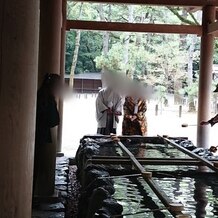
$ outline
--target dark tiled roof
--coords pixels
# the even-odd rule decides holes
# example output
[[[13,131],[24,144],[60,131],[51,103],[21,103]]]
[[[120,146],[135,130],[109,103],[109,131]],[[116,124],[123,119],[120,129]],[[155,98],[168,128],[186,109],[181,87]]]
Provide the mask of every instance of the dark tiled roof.
[[[97,80],[101,80],[101,73],[84,73],[80,74],[76,74],[74,75],[74,79],[81,79],[94,80],[92,79]],[[70,78],[70,75],[66,74],[65,73],[65,78]]]

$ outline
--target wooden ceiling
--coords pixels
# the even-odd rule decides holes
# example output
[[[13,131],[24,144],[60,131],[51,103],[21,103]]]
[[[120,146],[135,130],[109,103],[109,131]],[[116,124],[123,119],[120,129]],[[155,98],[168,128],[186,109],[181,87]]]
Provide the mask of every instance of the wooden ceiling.
[[[66,30],[74,29],[98,31],[113,31],[136,32],[140,32],[161,33],[184,34],[195,34],[201,37],[202,33],[202,25],[183,25],[161,24],[144,24],[130,23],[108,22],[91,21],[71,20],[67,20],[66,26]],[[206,6],[213,6],[218,7],[218,0],[72,0],[75,2],[95,3],[120,4],[136,4],[141,5],[164,6],[169,6],[184,7],[187,11],[191,12],[195,12],[199,10]],[[207,33],[212,34],[217,38],[218,32],[218,22],[213,22],[215,23],[208,24],[208,28]],[[216,14],[216,20],[218,17],[218,11]],[[69,0],[67,1],[73,1]]]
[[[188,7],[186,6],[194,7],[213,6],[218,6],[218,0],[72,0],[75,2],[81,2],[98,3],[102,3],[121,4],[134,4],[147,5],[166,6],[177,6]]]

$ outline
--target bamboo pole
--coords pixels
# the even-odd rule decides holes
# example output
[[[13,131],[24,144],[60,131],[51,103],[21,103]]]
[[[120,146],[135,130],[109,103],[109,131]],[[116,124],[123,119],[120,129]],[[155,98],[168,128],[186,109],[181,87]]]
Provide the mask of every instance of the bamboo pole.
[[[140,164],[145,165],[162,165],[179,166],[204,166],[204,163],[200,162],[202,161],[190,160],[191,161],[183,160],[185,161],[178,160],[176,161],[168,159],[169,160],[138,160]],[[91,159],[87,161],[89,161],[93,164],[118,164],[131,165],[131,160],[123,159],[114,159],[110,158],[112,159]]]
[[[160,136],[158,137],[162,138],[167,144],[169,144],[176,148],[182,152],[190,156],[191,157],[195,158],[202,162],[206,166],[217,173],[218,173],[218,168],[215,167],[214,164],[204,158],[203,158],[196,154],[183,147],[168,139],[164,138]]]
[[[145,171],[145,170],[135,157],[125,146],[125,145],[114,137],[112,135],[112,137],[120,147],[129,157],[131,161],[139,172],[143,175],[142,176],[147,183],[153,191],[158,197],[162,202],[168,209],[172,215],[176,217],[179,215],[183,215],[183,213],[181,211],[184,209],[182,204],[180,203],[173,203],[168,197],[159,187],[152,179],[152,173],[150,172]]]
[[[119,141],[117,143],[123,151],[124,152],[128,155],[131,161],[136,168],[136,169],[140,171],[143,176],[144,177],[152,178],[150,177],[152,177],[152,173],[150,172],[145,171],[144,167],[141,166],[141,165],[132,153]]]
[[[179,161],[191,161],[196,160],[198,159],[190,158],[170,158],[172,157],[166,158],[149,158],[143,157],[145,158],[140,157],[136,157],[136,158],[138,161],[145,160],[155,161],[156,160],[161,160],[166,161],[164,160]],[[105,156],[96,155],[92,156],[92,159],[119,159],[123,160],[121,159],[125,160],[125,159],[129,160],[129,157],[125,156]]]
[[[160,138],[156,136],[148,136],[132,135],[119,135],[121,136],[116,136],[121,140],[130,140],[128,141],[135,140],[140,140],[144,142],[144,143],[153,142],[155,140],[159,142],[159,143],[156,144],[160,144],[165,142]],[[86,135],[82,138],[84,139],[84,138],[101,139],[109,139],[112,137],[109,135]],[[168,137],[168,139],[181,140],[186,140],[189,138],[187,137]]]

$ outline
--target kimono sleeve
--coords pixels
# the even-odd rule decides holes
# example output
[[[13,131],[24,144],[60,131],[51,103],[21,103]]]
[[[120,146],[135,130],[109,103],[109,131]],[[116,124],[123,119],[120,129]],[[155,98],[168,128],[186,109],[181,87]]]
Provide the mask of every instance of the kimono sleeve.
[[[96,118],[98,122],[103,116],[104,111],[108,109],[108,107],[104,104],[103,93],[100,91],[97,97],[96,102]]]
[[[123,106],[123,101],[122,97],[118,95],[117,97],[116,95],[116,104],[115,109],[117,112],[121,112],[122,114]]]
[[[126,116],[133,115],[133,111],[129,108],[129,100],[127,96],[125,99],[125,101],[123,106],[124,116]]]
[[[137,115],[138,119],[140,120],[144,118],[144,115],[147,110],[147,108],[146,101],[144,100],[142,100],[141,105],[139,107]]]

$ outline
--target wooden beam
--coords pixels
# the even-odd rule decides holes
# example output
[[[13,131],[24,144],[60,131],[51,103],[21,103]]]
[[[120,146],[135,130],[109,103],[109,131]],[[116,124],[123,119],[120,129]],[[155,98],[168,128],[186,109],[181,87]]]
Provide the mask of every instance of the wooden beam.
[[[216,10],[215,15],[215,19],[218,20],[218,10]]]
[[[216,22],[214,22],[210,24],[208,24],[208,31],[207,29],[208,33],[209,34],[216,34],[217,36],[218,30],[218,21]]]
[[[165,6],[204,6],[208,6],[206,5],[214,6],[218,6],[218,0],[74,0],[74,2],[81,2],[98,3],[102,3],[121,4],[131,4],[144,5],[148,5]]]
[[[131,23],[111,22],[86,21],[67,20],[66,30],[75,29],[85,30],[100,31],[109,31],[130,32],[146,32],[155,33],[186,34],[192,34],[201,35],[202,33],[202,27],[199,25],[181,25],[161,24],[147,24]]]
[[[186,7],[184,8],[188,11],[186,12],[192,13],[196,12],[203,9],[201,8],[203,7]]]

